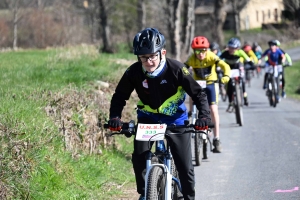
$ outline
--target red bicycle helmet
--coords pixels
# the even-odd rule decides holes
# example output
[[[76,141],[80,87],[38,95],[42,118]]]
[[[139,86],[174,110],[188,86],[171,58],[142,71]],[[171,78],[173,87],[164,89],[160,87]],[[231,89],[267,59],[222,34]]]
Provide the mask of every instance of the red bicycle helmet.
[[[209,48],[209,44],[210,45],[206,37],[200,36],[198,36],[194,38],[191,44],[191,46],[193,49],[204,48]]]
[[[246,52],[250,51],[251,49],[252,51],[252,47],[249,45],[245,45],[247,46],[244,46],[243,50]]]

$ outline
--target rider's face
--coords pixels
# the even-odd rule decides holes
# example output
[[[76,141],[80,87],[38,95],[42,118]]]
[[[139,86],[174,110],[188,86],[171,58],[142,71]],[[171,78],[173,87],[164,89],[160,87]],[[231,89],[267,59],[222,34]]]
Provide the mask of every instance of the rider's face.
[[[237,48],[228,47],[229,54],[233,55],[237,49]]]
[[[195,49],[194,52],[198,59],[201,60],[205,59],[207,53],[207,49]]]
[[[161,60],[160,56],[160,52],[155,52],[157,53],[151,54],[139,55],[139,61],[142,62],[143,67],[144,65],[145,70],[149,72],[153,72],[158,66]],[[164,58],[166,54],[166,50],[162,48],[161,53],[162,58]]]
[[[275,45],[270,45],[270,50],[271,48],[272,52],[275,52],[277,50],[277,46]]]

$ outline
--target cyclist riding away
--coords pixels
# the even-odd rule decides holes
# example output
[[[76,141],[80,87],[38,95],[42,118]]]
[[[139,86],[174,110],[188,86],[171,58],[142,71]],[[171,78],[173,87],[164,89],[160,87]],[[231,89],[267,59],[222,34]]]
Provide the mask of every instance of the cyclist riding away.
[[[231,69],[238,69],[241,71],[242,83],[242,87],[244,99],[244,105],[248,106],[248,99],[245,86],[245,82],[243,77],[244,69],[243,63],[248,63],[252,66],[252,62],[250,59],[244,51],[240,49],[241,45],[240,39],[236,38],[231,38],[228,43],[227,45],[228,49],[224,51],[220,57],[222,59],[229,65]],[[233,104],[232,101],[232,97],[234,88],[233,88],[231,82],[232,84],[231,79],[230,80],[227,87],[227,92],[229,103],[227,110],[229,112]]]
[[[220,66],[224,72],[224,76],[221,78],[221,82],[225,84],[229,81],[230,77],[230,68],[228,64],[227,64],[216,55],[208,49],[210,45],[206,37],[201,36],[197,36],[192,40],[191,46],[194,52],[188,59],[185,64],[193,69],[193,76],[195,80],[200,80],[205,81],[206,88],[205,89],[207,95],[208,101],[210,108],[213,122],[215,126],[214,131],[213,130],[214,136],[213,143],[214,147],[213,152],[216,153],[221,153],[220,141],[219,126],[218,100],[219,93],[218,90],[218,79],[216,71],[216,66]],[[192,111],[193,103],[192,99],[190,99],[190,112]]]
[[[282,67],[281,63],[284,63],[286,59],[284,52],[277,47],[277,42],[276,40],[272,40],[268,42],[268,44],[270,48],[265,51],[262,55],[262,58],[267,57],[267,59],[265,69],[266,73],[265,73],[263,85],[263,89],[266,89],[267,87],[266,79],[267,79],[269,69],[267,68],[272,67],[278,66],[276,67],[278,68]],[[280,97],[278,96],[276,97],[279,102],[280,98]]]
[[[137,115],[138,123],[153,124],[164,123],[168,125],[174,124],[179,125],[184,125],[184,121],[188,119],[188,113],[185,104],[185,99],[186,93],[191,96],[196,105],[199,112],[198,118],[195,123],[195,129],[204,131],[211,120],[206,93],[190,74],[188,70],[183,63],[166,57],[165,40],[164,35],[154,28],[147,28],[136,34],[133,41],[133,49],[138,61],[134,63],[126,70],[116,88],[111,100],[109,126],[111,130],[116,131],[122,129],[122,111],[133,90],[135,90],[140,100],[137,106]],[[177,169],[179,173],[179,177],[182,187],[182,191],[184,199],[189,200],[195,199],[195,186],[194,169],[192,161],[190,133],[185,133],[185,128],[174,128],[171,133],[177,133],[167,136],[170,140],[171,152]],[[141,194],[140,199],[145,199],[144,194],[145,184],[144,179],[142,174],[146,166],[146,160],[145,156],[149,150],[148,146],[148,142],[134,140],[134,150],[132,156],[132,161],[136,179],[137,192]]]

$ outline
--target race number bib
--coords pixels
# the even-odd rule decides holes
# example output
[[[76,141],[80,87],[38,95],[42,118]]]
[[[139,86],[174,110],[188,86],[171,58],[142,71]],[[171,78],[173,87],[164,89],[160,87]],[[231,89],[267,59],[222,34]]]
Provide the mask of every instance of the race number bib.
[[[239,69],[231,69],[231,77],[230,75],[231,78],[238,77],[240,76],[240,72]]]
[[[162,140],[164,139],[164,135],[166,131],[167,125],[165,124],[138,124],[136,136],[136,140],[141,141],[153,141]]]
[[[197,80],[197,82],[202,88],[206,88],[206,81],[201,80]]]

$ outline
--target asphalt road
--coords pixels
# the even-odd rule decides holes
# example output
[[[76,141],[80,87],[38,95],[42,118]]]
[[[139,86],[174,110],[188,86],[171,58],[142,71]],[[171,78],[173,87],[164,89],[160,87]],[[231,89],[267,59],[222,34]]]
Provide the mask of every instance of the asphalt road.
[[[196,181],[196,199],[215,200],[273,200],[300,199],[300,102],[288,98],[284,99],[274,108],[269,106],[265,92],[262,88],[262,77],[252,79],[252,86],[247,88],[250,105],[244,108],[244,126],[240,127],[235,122],[235,114],[226,112],[227,102],[220,102],[219,106],[220,120],[220,138],[223,151],[219,154],[209,153],[209,159],[202,162],[201,166],[195,167]]]

